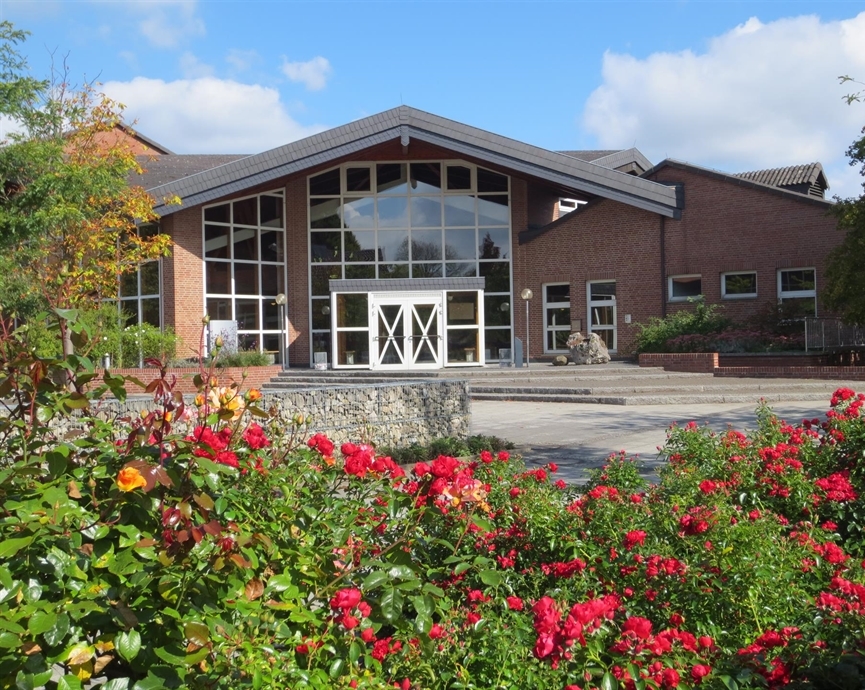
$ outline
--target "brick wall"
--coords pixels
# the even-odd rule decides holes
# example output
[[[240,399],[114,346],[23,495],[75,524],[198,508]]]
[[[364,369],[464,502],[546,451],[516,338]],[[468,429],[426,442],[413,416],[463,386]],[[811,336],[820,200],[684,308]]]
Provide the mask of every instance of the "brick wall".
[[[713,373],[718,366],[719,353],[644,353],[639,355],[639,367],[662,367],[667,371],[695,373]]]
[[[183,358],[197,355],[200,348],[202,321],[205,312],[204,295],[202,216],[200,205],[175,212],[162,220],[163,231],[170,235],[174,243],[171,256],[163,261],[163,306],[166,325],[172,326],[181,340],[176,355]]]
[[[714,375],[720,377],[772,378],[809,379],[814,379],[848,381],[865,381],[865,367],[835,366],[759,366],[755,367],[721,367],[715,370]]]

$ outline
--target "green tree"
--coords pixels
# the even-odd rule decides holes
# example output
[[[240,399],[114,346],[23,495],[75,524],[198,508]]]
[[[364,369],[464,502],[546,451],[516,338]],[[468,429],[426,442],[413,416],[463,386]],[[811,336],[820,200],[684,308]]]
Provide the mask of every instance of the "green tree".
[[[857,198],[838,200],[833,210],[838,219],[838,229],[846,233],[841,244],[832,250],[828,258],[826,274],[826,283],[822,294],[823,302],[828,309],[838,314],[848,324],[865,325],[865,192]],[[846,151],[852,165],[861,165],[861,174],[865,177],[865,127],[861,136]],[[859,91],[843,97],[850,104],[862,100],[865,91]],[[841,77],[841,83],[852,82],[863,85],[848,77]]]
[[[97,91],[91,83],[72,89],[65,74],[53,74],[51,80],[38,80],[28,75],[26,63],[17,50],[28,34],[15,28],[7,21],[0,23],[0,114],[12,120],[14,132],[0,146],[0,250],[6,254],[4,270],[15,279],[3,279],[0,294],[27,296],[27,284],[54,310],[90,308],[103,300],[116,297],[120,275],[136,271],[140,263],[167,254],[171,242],[166,235],[142,236],[137,232],[138,223],[155,221],[154,199],[141,188],[127,184],[131,173],[141,171],[132,146],[114,134],[122,120],[123,107]],[[72,343],[65,318],[59,318],[64,354],[72,353]]]

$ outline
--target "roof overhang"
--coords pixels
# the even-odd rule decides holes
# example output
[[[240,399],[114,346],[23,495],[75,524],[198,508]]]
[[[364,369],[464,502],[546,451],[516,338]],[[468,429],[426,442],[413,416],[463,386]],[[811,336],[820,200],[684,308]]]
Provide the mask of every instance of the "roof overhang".
[[[206,203],[230,196],[284,177],[356,155],[367,149],[397,139],[405,146],[413,139],[435,145],[482,162],[545,181],[562,188],[614,200],[671,218],[680,217],[675,191],[667,186],[611,169],[607,167],[529,145],[405,106],[397,108],[255,155],[251,156],[148,190],[158,200],[176,196],[181,198],[183,206],[158,204],[156,212],[165,216],[187,207]]]

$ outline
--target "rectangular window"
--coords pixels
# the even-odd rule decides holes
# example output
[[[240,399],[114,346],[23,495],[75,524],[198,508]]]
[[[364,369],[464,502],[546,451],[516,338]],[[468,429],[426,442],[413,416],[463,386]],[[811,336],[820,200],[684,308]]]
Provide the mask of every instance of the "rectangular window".
[[[729,272],[721,274],[721,294],[724,299],[735,299],[757,297],[757,273],[753,270],[748,272]]]
[[[548,284],[543,286],[544,306],[545,341],[545,353],[563,352],[567,351],[567,341],[571,331],[570,312],[570,286],[566,283]]]
[[[702,282],[701,275],[697,274],[670,276],[668,280],[669,282],[668,292],[669,296],[669,301],[685,301],[690,298],[695,298],[702,295]]]
[[[616,296],[616,281],[594,281],[587,284],[587,297],[589,313],[588,328],[588,333],[597,333],[610,352],[615,352],[617,348],[617,319]]]
[[[783,305],[786,312],[792,317],[816,316],[816,272],[814,268],[798,268],[794,269],[782,269],[778,271],[778,301]]]

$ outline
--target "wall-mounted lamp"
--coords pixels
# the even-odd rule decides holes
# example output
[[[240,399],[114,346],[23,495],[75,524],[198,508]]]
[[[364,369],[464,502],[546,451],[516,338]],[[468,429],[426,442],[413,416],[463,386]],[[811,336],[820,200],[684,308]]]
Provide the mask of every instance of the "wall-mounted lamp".
[[[330,314],[331,313],[331,309],[329,305],[325,304],[321,309],[321,313],[326,316]]]

